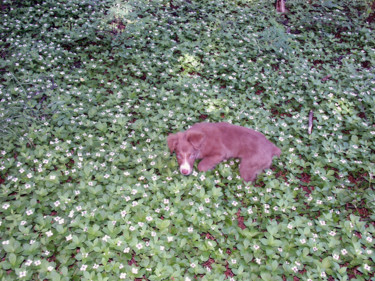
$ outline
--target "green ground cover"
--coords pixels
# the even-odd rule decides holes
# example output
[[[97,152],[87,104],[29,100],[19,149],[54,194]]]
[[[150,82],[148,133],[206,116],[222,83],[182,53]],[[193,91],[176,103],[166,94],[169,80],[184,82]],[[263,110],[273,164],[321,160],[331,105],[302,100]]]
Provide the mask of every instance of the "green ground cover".
[[[375,25],[366,21],[371,11],[366,1],[287,1],[287,15],[276,14],[273,1],[219,0],[154,0],[105,1],[91,0],[47,1],[1,1],[0,50],[0,280],[344,280],[373,280],[375,265],[375,195],[374,191],[375,157]],[[170,156],[166,144],[166,136],[201,121],[225,121],[259,130],[283,150],[281,157],[275,160],[272,168],[259,176],[255,184],[244,184],[238,176],[238,160],[221,163],[215,170],[186,177],[179,174],[176,157]],[[308,133],[310,110],[314,115],[312,133]]]

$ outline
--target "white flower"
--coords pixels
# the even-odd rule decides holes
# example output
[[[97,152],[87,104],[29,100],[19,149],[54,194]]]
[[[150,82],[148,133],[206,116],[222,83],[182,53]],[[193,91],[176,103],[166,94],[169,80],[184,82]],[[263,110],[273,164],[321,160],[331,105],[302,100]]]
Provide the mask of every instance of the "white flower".
[[[371,271],[371,267],[367,264],[364,264],[364,269],[368,271]]]
[[[136,246],[139,250],[143,248],[143,245],[140,243],[139,242]]]
[[[133,274],[137,274],[138,272],[138,268],[134,268],[136,267],[132,268],[132,272]]]
[[[346,255],[348,253],[346,249],[342,249],[341,251],[342,255]]]
[[[87,267],[88,266],[83,264],[80,269],[82,271],[86,271]]]
[[[196,265],[195,263],[191,263],[190,265],[193,269],[194,267],[195,269]]]
[[[51,231],[47,231],[49,232],[46,232],[47,237],[51,237],[53,234],[53,232]]]
[[[27,271],[26,270],[24,271],[20,271],[19,274],[20,279],[21,278],[26,277]]]
[[[70,241],[72,239],[72,235],[70,233],[66,238],[67,241]]]
[[[7,209],[11,206],[10,205],[9,203],[4,203],[6,204],[3,204],[2,208],[6,210]]]
[[[121,273],[120,275],[120,279],[125,279],[127,274],[125,273]]]
[[[338,256],[340,255],[334,254],[333,255],[333,259],[338,260],[339,260],[340,257]]]

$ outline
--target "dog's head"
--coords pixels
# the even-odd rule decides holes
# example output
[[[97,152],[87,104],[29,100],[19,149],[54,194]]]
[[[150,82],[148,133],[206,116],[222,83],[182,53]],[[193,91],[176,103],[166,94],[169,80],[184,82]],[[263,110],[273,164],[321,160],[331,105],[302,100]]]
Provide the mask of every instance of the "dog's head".
[[[181,174],[188,175],[192,173],[195,159],[199,158],[200,149],[204,141],[205,136],[202,132],[194,131],[185,131],[187,132],[182,132],[175,134],[170,134],[167,139],[168,146],[171,153],[175,152],[180,169]]]

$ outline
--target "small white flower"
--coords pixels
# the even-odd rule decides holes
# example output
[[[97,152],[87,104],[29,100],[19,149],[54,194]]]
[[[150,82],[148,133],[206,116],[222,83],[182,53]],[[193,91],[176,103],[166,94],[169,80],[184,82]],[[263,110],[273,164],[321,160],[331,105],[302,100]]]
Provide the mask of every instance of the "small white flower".
[[[24,271],[20,271],[19,274],[20,279],[21,278],[26,277],[27,271],[26,270]]]
[[[195,269],[196,265],[195,263],[191,263],[190,265],[193,269],[194,267]]]
[[[3,203],[3,209],[5,210],[9,208],[10,206],[10,204],[9,203],[5,203],[4,205]]]
[[[82,271],[86,271],[87,267],[88,266],[83,264],[80,269]]]
[[[53,234],[53,232],[51,231],[47,231],[49,232],[46,232],[47,237],[51,237]]]
[[[120,279],[125,279],[127,274],[125,273],[121,273],[120,275]]]
[[[138,268],[133,267],[132,269],[132,273],[135,274],[139,273],[138,272]]]

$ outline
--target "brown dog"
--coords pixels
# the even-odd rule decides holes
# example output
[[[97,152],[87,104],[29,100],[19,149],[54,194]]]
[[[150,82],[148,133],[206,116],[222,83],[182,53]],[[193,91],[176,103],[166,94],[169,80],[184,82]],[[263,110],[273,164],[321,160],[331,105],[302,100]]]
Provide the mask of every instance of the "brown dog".
[[[217,164],[226,159],[233,158],[241,158],[240,169],[240,174],[244,181],[254,181],[259,173],[271,166],[272,158],[281,154],[281,150],[271,142],[262,134],[251,129],[222,122],[223,123],[198,123],[194,125],[186,131],[174,134],[170,134],[167,139],[168,146],[171,153],[176,152],[177,160],[182,174],[189,175],[193,170],[194,161],[197,159],[202,159],[198,165],[198,170],[202,172],[213,169]]]

